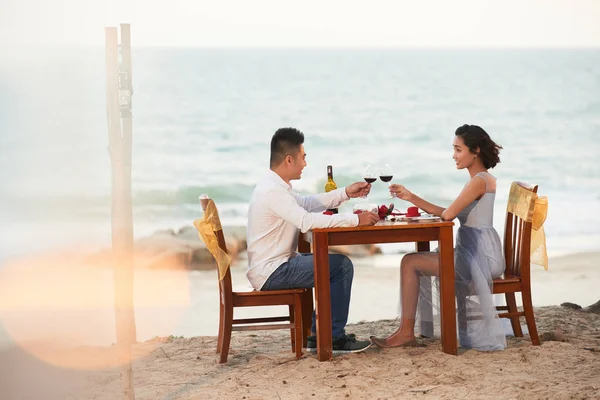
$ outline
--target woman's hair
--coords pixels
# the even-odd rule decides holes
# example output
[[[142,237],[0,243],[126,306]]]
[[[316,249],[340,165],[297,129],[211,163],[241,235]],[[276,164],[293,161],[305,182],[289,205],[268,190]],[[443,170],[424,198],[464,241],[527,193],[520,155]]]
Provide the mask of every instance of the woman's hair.
[[[493,141],[485,130],[478,126],[465,124],[456,129],[455,135],[461,137],[471,153],[478,154],[483,163],[484,167],[487,169],[493,168],[500,162],[499,153],[502,147]],[[479,147],[479,152],[476,151]]]

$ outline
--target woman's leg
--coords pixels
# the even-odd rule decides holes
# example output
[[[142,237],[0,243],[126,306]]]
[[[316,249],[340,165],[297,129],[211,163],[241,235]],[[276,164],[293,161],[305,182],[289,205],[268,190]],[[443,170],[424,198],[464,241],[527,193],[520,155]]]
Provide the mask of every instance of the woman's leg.
[[[416,312],[419,294],[420,276],[439,276],[439,254],[434,252],[424,252],[422,253],[410,253],[404,256],[400,265],[401,271],[401,304],[402,308],[401,323],[397,331],[385,339],[385,344],[389,346],[400,346],[415,340],[414,332]]]

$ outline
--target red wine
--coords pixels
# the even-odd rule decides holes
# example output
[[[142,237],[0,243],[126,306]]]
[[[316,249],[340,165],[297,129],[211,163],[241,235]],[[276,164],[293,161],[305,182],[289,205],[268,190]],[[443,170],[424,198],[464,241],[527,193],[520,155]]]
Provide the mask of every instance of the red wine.
[[[376,178],[364,178],[364,180],[368,183],[372,183],[376,181],[378,179]]]
[[[394,175],[383,175],[385,176],[380,176],[381,181],[386,182],[390,182],[392,180],[393,176]]]

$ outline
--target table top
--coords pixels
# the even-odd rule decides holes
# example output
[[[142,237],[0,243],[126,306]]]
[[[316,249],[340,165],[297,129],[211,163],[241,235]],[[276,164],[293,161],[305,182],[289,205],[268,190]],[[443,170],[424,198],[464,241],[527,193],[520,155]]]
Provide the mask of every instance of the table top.
[[[381,221],[374,225],[370,226],[340,227],[320,228],[316,228],[311,231],[322,233],[334,232],[342,232],[371,231],[397,229],[418,229],[429,228],[450,227],[454,226],[454,221],[444,221],[440,220],[434,221],[416,221],[398,221],[394,222],[386,221]]]

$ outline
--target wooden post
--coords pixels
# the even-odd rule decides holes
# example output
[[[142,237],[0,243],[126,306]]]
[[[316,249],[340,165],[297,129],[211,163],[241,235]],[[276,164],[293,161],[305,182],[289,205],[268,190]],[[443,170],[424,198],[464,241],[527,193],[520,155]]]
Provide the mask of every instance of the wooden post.
[[[131,101],[126,96],[131,94],[131,63],[129,25],[127,25],[126,43],[123,47],[127,52],[126,61],[129,70],[123,70],[123,61],[119,72],[118,30],[113,27],[105,28],[106,50],[106,93],[109,148],[112,171],[112,233],[115,317],[118,356],[121,369],[122,386],[121,399],[126,400],[135,400],[131,354],[131,344],[136,342],[136,332],[133,302],[133,232],[131,182]],[[121,120],[123,116],[123,135],[121,131]],[[129,85],[123,84],[128,79]]]

